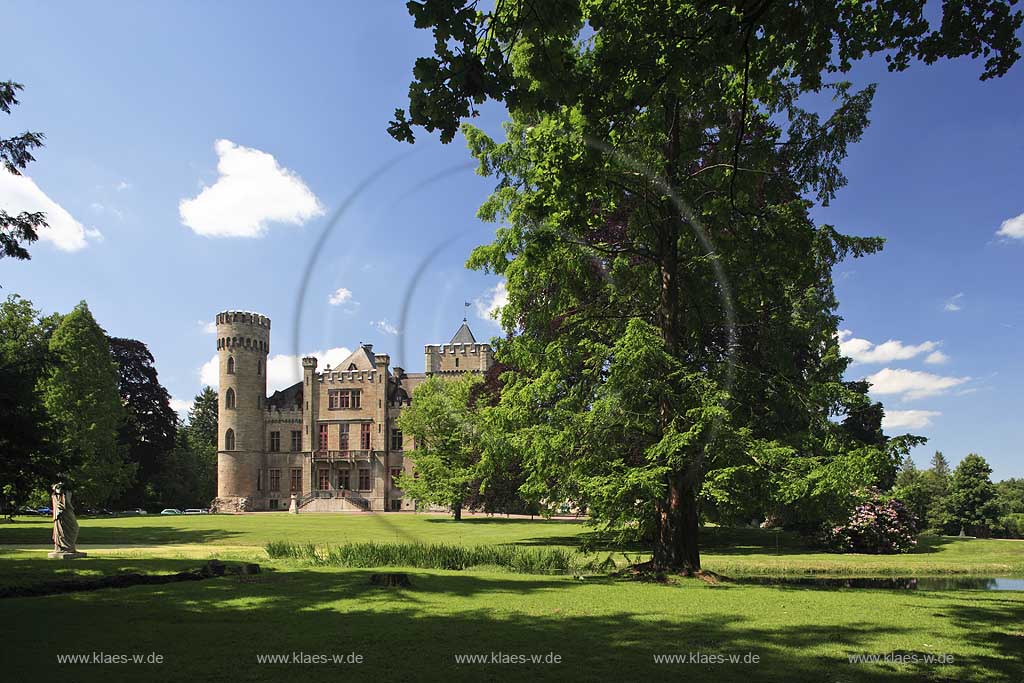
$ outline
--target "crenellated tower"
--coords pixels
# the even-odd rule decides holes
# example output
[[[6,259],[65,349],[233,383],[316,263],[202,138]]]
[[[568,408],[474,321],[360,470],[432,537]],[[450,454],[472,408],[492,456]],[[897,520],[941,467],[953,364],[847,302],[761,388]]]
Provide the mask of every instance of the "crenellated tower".
[[[266,396],[266,368],[270,337],[270,319],[257,313],[237,311],[226,311],[216,315],[217,346],[219,366],[218,439],[218,496],[222,504],[243,498],[259,497],[267,485],[261,481],[265,448],[264,415]]]

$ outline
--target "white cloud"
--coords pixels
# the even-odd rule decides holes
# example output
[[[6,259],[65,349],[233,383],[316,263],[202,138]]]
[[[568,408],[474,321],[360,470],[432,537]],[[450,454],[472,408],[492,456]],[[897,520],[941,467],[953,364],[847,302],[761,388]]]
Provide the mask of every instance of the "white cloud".
[[[899,360],[906,360],[924,353],[932,352],[939,346],[939,342],[927,341],[917,345],[909,345],[897,340],[890,340],[877,345],[865,339],[852,337],[852,332],[848,330],[839,330],[839,336],[841,353],[859,363],[886,363]]]
[[[130,188],[132,185],[127,182],[122,180],[115,186],[115,190],[119,192]]]
[[[212,321],[209,322],[200,320],[201,321],[197,321],[198,326],[200,327],[203,333],[210,334],[216,334],[216,323]]]
[[[508,295],[506,281],[501,281],[495,287],[488,289],[483,296],[476,299],[474,303],[476,312],[479,318],[490,321],[494,321],[499,314],[501,309],[508,303]]]
[[[919,429],[931,426],[932,422],[932,418],[940,416],[942,412],[925,410],[887,410],[882,421],[882,425],[884,429],[904,428]]]
[[[1020,239],[1024,239],[1024,213],[1006,220],[1002,222],[996,234],[1001,237]]]
[[[883,395],[901,395],[902,400],[912,400],[940,394],[952,388],[963,384],[971,379],[970,377],[955,377],[941,376],[925,372],[900,369],[885,368],[865,378],[871,385],[871,393]]]
[[[964,292],[960,292],[946,301],[943,309],[948,312],[956,312],[962,310],[961,300],[964,296]]]
[[[301,358],[305,356],[312,356],[318,359],[318,370],[322,370],[327,365],[336,367],[351,354],[351,350],[345,347],[336,347],[321,351],[317,351],[299,356],[284,354],[277,354],[268,358],[266,370],[267,374],[267,390],[269,395],[275,391],[286,388],[301,380],[302,376]],[[204,363],[199,370],[201,384],[219,388],[219,364],[217,354]]]
[[[210,237],[261,237],[268,230],[268,223],[274,222],[299,225],[325,212],[317,198],[296,173],[280,166],[272,155],[256,149],[239,146],[228,140],[216,140],[214,147],[219,157],[218,166],[219,177],[212,186],[204,186],[196,197],[179,201],[179,210],[182,222],[198,234]]]
[[[934,351],[925,358],[925,363],[929,364],[938,365],[947,363],[950,359],[949,356],[941,351]]]
[[[217,355],[214,355],[212,358],[202,365],[199,371],[201,385],[209,386],[215,389],[219,387],[219,368]]]
[[[391,324],[385,319],[378,321],[371,321],[371,325],[375,328],[384,333],[392,335],[397,335],[399,331],[395,326]]]
[[[192,409],[193,402],[179,399],[171,398],[170,401],[170,407],[183,417]]]
[[[352,300],[352,292],[346,288],[343,287],[339,288],[329,296],[329,304],[335,306],[341,305]]]
[[[0,169],[0,206],[8,213],[13,215],[23,212],[44,212],[48,226],[37,231],[40,240],[50,242],[60,250],[72,252],[85,248],[90,240],[102,241],[102,234],[94,228],[87,228],[62,207],[43,192],[29,176],[12,174],[4,169]]]

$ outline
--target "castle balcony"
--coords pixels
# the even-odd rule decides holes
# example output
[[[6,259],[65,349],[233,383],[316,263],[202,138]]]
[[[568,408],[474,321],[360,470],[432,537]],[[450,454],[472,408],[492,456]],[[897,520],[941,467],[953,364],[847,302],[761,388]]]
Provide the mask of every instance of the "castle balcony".
[[[367,450],[349,450],[343,451],[323,450],[313,451],[313,458],[314,462],[325,462],[329,463],[338,462],[351,463],[360,460],[370,460],[371,455],[371,451]]]

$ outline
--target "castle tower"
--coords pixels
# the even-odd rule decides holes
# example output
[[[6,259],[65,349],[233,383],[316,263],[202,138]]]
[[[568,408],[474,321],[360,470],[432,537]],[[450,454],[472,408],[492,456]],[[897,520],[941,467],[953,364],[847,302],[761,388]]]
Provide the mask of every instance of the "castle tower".
[[[220,504],[229,506],[243,498],[262,498],[268,484],[262,481],[264,447],[264,413],[266,397],[266,364],[269,351],[270,319],[255,313],[236,311],[226,311],[216,315],[217,343],[219,365],[218,440],[218,464],[217,487]]]
[[[302,420],[304,426],[302,440],[302,451],[311,452],[319,450],[318,435],[315,431],[319,420],[320,382],[316,372],[317,362],[316,357],[304,357],[302,361],[303,373],[303,387],[304,401],[302,409]]]

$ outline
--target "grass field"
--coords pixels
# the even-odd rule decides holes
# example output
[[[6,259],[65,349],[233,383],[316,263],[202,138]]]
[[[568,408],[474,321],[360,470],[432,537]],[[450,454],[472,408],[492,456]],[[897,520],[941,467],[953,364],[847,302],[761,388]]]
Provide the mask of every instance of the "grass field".
[[[8,632],[3,645],[4,671],[19,671],[19,680],[277,680],[311,676],[359,680],[660,679],[773,681],[1023,681],[1024,592],[852,590],[706,584],[685,579],[666,585],[600,577],[527,576],[484,568],[464,571],[409,570],[411,589],[372,588],[367,577],[376,570],[325,568],[268,559],[261,546],[272,539],[331,544],[349,541],[402,541],[578,547],[590,533],[582,523],[478,518],[457,522],[441,517],[403,515],[268,515],[83,519],[80,539],[91,556],[67,564],[44,559],[50,531],[46,519],[0,524],[0,583],[27,584],[67,574],[109,574],[121,571],[167,572],[196,567],[202,558],[255,559],[267,570],[255,576],[0,601]],[[1024,575],[1024,542],[932,538],[910,555],[883,557],[821,554],[804,550],[793,537],[752,530],[707,529],[705,566],[724,574],[800,573],[921,575],[951,573],[999,576]],[[153,654],[163,655],[163,664],[57,664],[56,654]],[[354,652],[364,656],[362,664],[259,664],[257,655],[340,655]],[[456,655],[494,655],[558,654],[562,663],[456,663]],[[849,663],[848,655],[883,655],[912,661],[865,664]],[[707,657],[758,655],[758,663],[709,663]],[[655,664],[654,655],[675,654],[700,659],[705,662]],[[951,655],[953,662],[939,665],[925,658]],[[605,548],[604,552],[636,554],[636,548]]]

